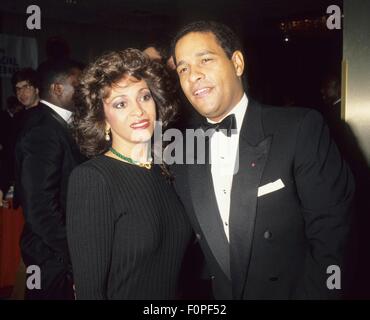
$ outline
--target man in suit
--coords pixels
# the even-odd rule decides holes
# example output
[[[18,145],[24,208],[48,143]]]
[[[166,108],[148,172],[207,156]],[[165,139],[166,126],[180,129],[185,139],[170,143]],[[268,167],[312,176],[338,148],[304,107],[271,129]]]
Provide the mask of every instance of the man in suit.
[[[316,111],[302,108],[280,108],[262,105],[254,101],[246,94],[243,82],[245,63],[239,40],[229,28],[218,23],[201,21],[186,26],[178,33],[173,42],[173,52],[182,89],[194,108],[205,118],[202,130],[211,130],[205,152],[210,161],[200,164],[195,158],[195,164],[177,164],[173,166],[175,186],[184,204],[207,262],[215,299],[316,299],[337,298],[341,293],[340,273],[343,269],[343,260],[349,225],[350,206],[354,190],[354,185],[351,173],[341,157],[322,118]]]
[[[55,61],[45,64],[40,72],[41,86],[41,100],[38,106],[28,111],[22,130],[18,137],[16,145],[16,187],[25,218],[25,224],[20,243],[22,255],[26,267],[33,266],[39,267],[41,272],[41,289],[36,285],[30,287],[31,280],[27,282],[26,291],[26,299],[73,299],[72,277],[66,237],[65,220],[66,196],[68,177],[73,168],[81,162],[82,158],[71,136],[68,126],[73,108],[73,96],[80,72],[79,64],[65,60],[60,62]],[[27,277],[37,273],[35,271]]]

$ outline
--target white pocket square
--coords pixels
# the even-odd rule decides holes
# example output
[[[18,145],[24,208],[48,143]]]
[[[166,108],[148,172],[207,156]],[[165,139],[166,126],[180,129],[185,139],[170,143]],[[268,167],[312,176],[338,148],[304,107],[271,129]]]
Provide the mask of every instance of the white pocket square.
[[[267,194],[281,189],[285,187],[285,186],[282,180],[280,179],[279,179],[274,182],[269,183],[258,188],[258,194],[257,196],[259,197]]]

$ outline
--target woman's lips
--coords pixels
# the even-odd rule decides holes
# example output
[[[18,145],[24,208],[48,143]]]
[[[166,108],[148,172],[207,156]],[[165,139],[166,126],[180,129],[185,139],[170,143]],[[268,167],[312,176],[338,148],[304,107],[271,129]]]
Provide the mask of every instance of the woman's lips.
[[[148,120],[141,120],[143,121],[136,122],[130,125],[131,128],[136,130],[137,129],[145,129],[149,127],[150,123],[150,121]]]

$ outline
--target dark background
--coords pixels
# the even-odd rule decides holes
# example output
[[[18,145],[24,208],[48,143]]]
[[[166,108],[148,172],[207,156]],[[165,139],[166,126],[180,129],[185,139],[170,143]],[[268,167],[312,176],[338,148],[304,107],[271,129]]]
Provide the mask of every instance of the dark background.
[[[249,94],[263,102],[280,105],[321,106],[320,89],[321,81],[325,74],[332,70],[339,73],[342,56],[342,30],[328,30],[324,23],[314,24],[315,20],[328,16],[326,10],[329,5],[335,4],[342,7],[342,1],[334,0],[257,0],[183,0],[179,1],[163,0],[152,1],[146,0],[58,0],[50,1],[2,0],[0,6],[0,32],[10,34],[36,38],[39,46],[39,62],[46,60],[45,45],[49,37],[58,36],[65,39],[69,46],[72,57],[86,63],[93,59],[104,51],[129,47],[141,47],[158,40],[166,41],[170,39],[179,27],[190,21],[200,19],[209,19],[221,21],[231,26],[241,37],[245,46],[247,73],[250,90]],[[28,30],[26,26],[26,7],[36,3],[41,9],[41,30]],[[281,22],[300,21],[302,27],[284,33],[281,27]],[[289,41],[284,41],[287,36]]]

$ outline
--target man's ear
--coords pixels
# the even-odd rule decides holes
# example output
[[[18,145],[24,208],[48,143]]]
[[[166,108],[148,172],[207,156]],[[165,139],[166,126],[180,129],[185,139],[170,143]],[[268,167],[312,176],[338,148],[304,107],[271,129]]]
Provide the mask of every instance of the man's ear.
[[[52,94],[58,97],[62,96],[64,89],[62,84],[58,83],[54,83],[50,86],[51,92]]]
[[[244,71],[245,64],[244,63],[244,59],[243,55],[241,51],[238,50],[234,52],[231,59],[233,63],[237,76],[241,77]]]

